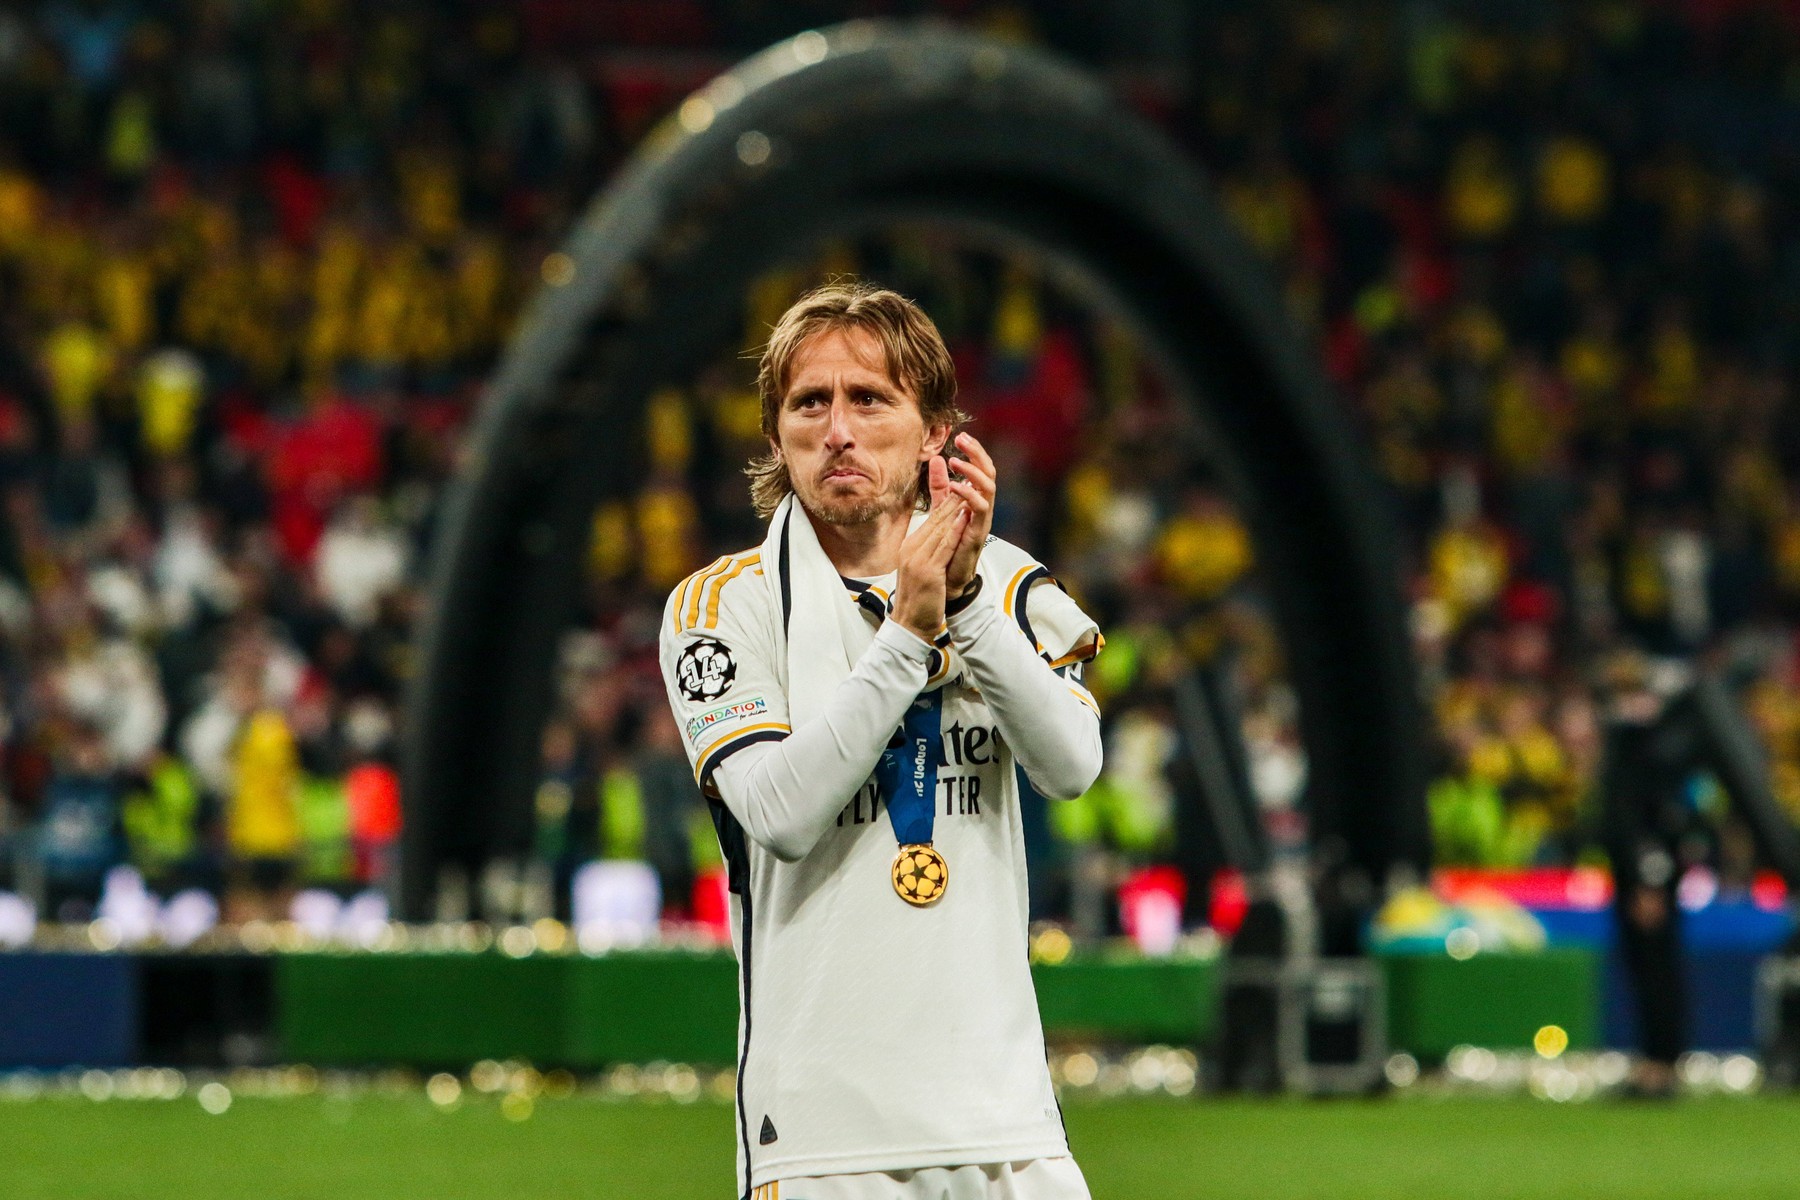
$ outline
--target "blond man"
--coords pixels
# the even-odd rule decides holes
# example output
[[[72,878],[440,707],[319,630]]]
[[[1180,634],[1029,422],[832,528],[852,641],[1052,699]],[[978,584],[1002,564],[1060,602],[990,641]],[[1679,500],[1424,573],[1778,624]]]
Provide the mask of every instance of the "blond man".
[[[738,1187],[745,1200],[1083,1200],[1089,1193],[1072,1158],[1048,1071],[1027,956],[1026,868],[1020,812],[1025,788],[1060,799],[1085,792],[1102,766],[1098,711],[1079,674],[1103,643],[1095,625],[1030,555],[990,534],[997,480],[992,458],[960,425],[951,358],[930,318],[903,296],[859,284],[832,284],[801,298],[776,325],[761,361],[759,383],[769,452],[749,465],[754,503],[770,524],[762,546],[719,559],[675,588],[663,613],[662,664],[669,697],[728,862],[741,1000],[737,1091]]]

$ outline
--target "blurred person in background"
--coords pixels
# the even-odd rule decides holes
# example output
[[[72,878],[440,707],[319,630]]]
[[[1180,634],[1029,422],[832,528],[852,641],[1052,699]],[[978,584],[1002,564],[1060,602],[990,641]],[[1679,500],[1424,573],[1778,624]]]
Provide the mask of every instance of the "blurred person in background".
[[[13,797],[10,755],[7,750],[11,732],[12,716],[4,703],[0,703],[0,890],[17,891],[22,889],[21,875],[29,872],[31,868],[27,865],[22,872],[20,860],[26,851],[25,812]]]
[[[1175,792],[1168,771],[1179,747],[1170,703],[1165,696],[1140,692],[1119,702],[1109,713],[1103,773],[1083,794],[1048,809],[1047,820],[1068,860],[1068,896],[1063,898],[1075,935],[1096,940],[1118,929],[1118,917],[1111,902],[1120,885],[1141,868],[1167,858],[1174,827]]]
[[[201,836],[201,790],[193,773],[180,757],[159,750],[146,763],[124,805],[123,819],[132,865],[137,868],[151,891],[166,897],[188,886],[217,886],[206,866]]]
[[[364,494],[346,498],[322,535],[314,553],[313,562],[319,588],[337,616],[355,631],[370,627],[376,619],[380,600],[403,582],[407,564],[405,544],[398,531],[382,522],[377,499]]]
[[[85,921],[93,915],[108,871],[124,859],[121,804],[123,788],[120,780],[109,764],[104,738],[93,726],[78,723],[70,730],[68,745],[58,754],[46,792],[39,850],[44,880],[45,915],[59,921]]]
[[[655,869],[661,881],[665,907],[685,913],[690,909],[698,867],[695,841],[713,842],[713,833],[706,817],[704,800],[693,779],[683,747],[681,732],[667,706],[658,704],[645,711],[642,743],[632,763],[644,821],[643,857]]]
[[[1675,1089],[1675,1062],[1687,1047],[1689,1002],[1683,966],[1679,882],[1692,861],[1696,816],[1686,794],[1700,760],[1699,734],[1692,717],[1691,674],[1673,663],[1624,652],[1609,661],[1606,680],[1608,694],[1605,760],[1601,783],[1603,839],[1613,870],[1615,917],[1621,953],[1638,1011],[1643,1058],[1634,1065],[1630,1088],[1645,1098],[1671,1097]]]
[[[397,881],[399,838],[402,826],[402,816],[399,777],[392,763],[393,720],[383,705],[366,697],[350,705],[345,720],[345,738],[350,756],[349,767],[343,781],[353,859],[353,878],[356,883],[388,892]]]
[[[596,784],[573,725],[564,720],[551,720],[540,737],[540,776],[534,799],[534,829],[532,854],[536,871],[549,874],[545,886],[552,896],[552,914],[562,920],[571,916],[570,882],[579,866],[591,857],[596,808],[593,801]]]
[[[224,822],[229,863],[226,902],[227,919],[236,922],[254,919],[275,920],[286,917],[295,884],[302,839],[298,810],[300,778],[298,754],[293,729],[280,709],[264,704],[250,712],[232,746],[231,790],[225,807]]]

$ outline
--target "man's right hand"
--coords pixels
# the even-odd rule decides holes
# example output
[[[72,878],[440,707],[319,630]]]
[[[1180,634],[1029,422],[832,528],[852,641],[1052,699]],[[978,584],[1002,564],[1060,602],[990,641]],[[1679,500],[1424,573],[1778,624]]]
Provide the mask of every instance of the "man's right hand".
[[[971,516],[965,502],[951,497],[948,502],[936,503],[925,520],[908,535],[901,548],[892,617],[927,643],[933,642],[945,623],[946,572]],[[947,468],[942,458],[933,458],[929,464],[933,495],[939,495],[946,484]]]

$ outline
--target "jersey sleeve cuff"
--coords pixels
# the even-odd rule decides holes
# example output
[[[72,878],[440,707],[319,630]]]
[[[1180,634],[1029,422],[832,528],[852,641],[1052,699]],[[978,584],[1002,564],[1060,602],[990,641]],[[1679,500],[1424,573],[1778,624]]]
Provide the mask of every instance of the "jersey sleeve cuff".
[[[791,731],[787,724],[770,722],[756,725],[727,734],[710,745],[696,757],[694,770],[696,782],[704,788],[719,765],[733,754],[753,744],[785,739]]]
[[[1050,661],[1050,666],[1055,669],[1077,663],[1091,662],[1105,646],[1105,638],[1097,631],[1092,631],[1065,654]]]
[[[876,643],[885,645],[909,662],[924,666],[928,663],[933,652],[933,646],[895,620],[890,618],[882,623],[875,636]]]

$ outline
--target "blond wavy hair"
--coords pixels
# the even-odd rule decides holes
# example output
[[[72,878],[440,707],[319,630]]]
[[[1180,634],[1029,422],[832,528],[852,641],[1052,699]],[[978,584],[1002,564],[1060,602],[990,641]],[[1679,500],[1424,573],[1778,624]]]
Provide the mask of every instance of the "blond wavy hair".
[[[839,280],[818,287],[797,300],[778,321],[761,355],[757,383],[760,401],[762,433],[778,446],[777,421],[798,352],[811,337],[828,330],[858,328],[873,334],[882,345],[887,375],[915,395],[926,427],[950,424],[952,435],[968,418],[956,405],[956,383],[953,360],[935,324],[916,303],[898,293],[861,282]],[[745,469],[756,514],[767,519],[793,489],[780,449],[774,447],[753,459]],[[921,481],[920,497],[928,495]]]

